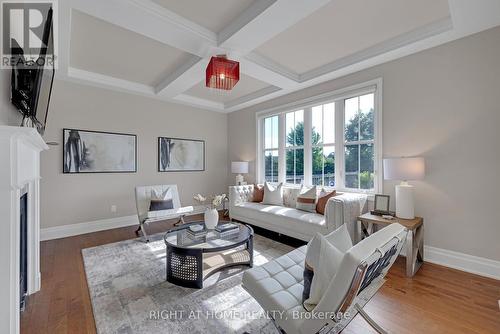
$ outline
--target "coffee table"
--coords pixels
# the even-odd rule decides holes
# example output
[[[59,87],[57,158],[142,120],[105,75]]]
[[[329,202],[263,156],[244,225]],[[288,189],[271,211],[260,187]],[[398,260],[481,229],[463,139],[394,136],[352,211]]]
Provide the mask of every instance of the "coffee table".
[[[203,222],[193,222],[171,230],[166,233],[164,237],[167,252],[166,271],[167,281],[184,287],[195,288],[202,288],[204,279],[224,268],[232,266],[244,265],[253,266],[253,229],[249,226],[238,223],[233,223],[238,225],[238,233],[220,237],[219,233],[213,230],[208,230],[206,236],[198,240],[194,240],[188,236],[188,228],[192,225],[203,225]],[[226,223],[224,220],[218,224]]]

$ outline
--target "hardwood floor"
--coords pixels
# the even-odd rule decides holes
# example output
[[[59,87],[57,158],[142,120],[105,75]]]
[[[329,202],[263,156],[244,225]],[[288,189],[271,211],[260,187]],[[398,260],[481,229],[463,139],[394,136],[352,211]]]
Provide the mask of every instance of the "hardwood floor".
[[[500,281],[493,280],[431,264],[425,263],[413,279],[405,278],[404,259],[398,259],[388,275],[386,283],[368,304],[365,309],[379,324],[392,333],[500,333],[500,312],[498,302],[500,298]],[[42,290],[29,298],[26,309],[21,318],[21,334],[96,333],[81,253],[81,249],[133,238],[135,226],[42,242],[41,249]],[[375,333],[359,315],[348,326],[343,333]],[[157,233],[171,228],[173,222],[163,222],[150,225],[150,233]]]

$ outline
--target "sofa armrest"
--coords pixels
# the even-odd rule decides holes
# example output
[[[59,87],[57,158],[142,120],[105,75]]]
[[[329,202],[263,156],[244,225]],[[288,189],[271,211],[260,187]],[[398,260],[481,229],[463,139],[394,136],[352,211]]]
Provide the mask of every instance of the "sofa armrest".
[[[253,197],[254,186],[252,185],[243,185],[241,186],[230,186],[229,189],[229,208],[231,211],[231,208],[242,203],[252,201]]]
[[[368,197],[366,194],[348,193],[342,193],[344,194],[330,198],[327,203],[325,210],[325,221],[328,231],[332,231],[335,230],[343,224],[347,224],[347,227],[353,241],[357,240],[356,225],[357,217],[366,212],[368,208],[367,201]]]

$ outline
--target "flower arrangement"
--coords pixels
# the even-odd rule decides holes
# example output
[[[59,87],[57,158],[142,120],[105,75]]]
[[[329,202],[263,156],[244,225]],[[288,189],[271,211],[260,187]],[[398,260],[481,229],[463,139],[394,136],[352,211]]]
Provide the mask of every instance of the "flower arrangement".
[[[217,207],[221,206],[226,199],[227,198],[226,194],[214,195],[215,196],[211,197],[211,201],[210,204],[206,204],[208,198],[200,194],[197,194],[192,198],[196,201],[202,205],[203,205],[208,209],[217,209]]]

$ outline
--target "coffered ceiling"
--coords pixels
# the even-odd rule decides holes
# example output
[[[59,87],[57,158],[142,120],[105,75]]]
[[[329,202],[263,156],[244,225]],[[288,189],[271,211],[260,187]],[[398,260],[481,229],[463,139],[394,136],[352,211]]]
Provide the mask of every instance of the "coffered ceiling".
[[[56,75],[62,79],[194,106],[220,112],[232,112],[298,90],[500,25],[500,0],[310,0],[304,1],[272,0],[66,0],[59,2],[58,30],[59,68]],[[211,56],[224,53],[240,62],[241,79],[232,91],[224,93],[204,87],[205,69]]]

